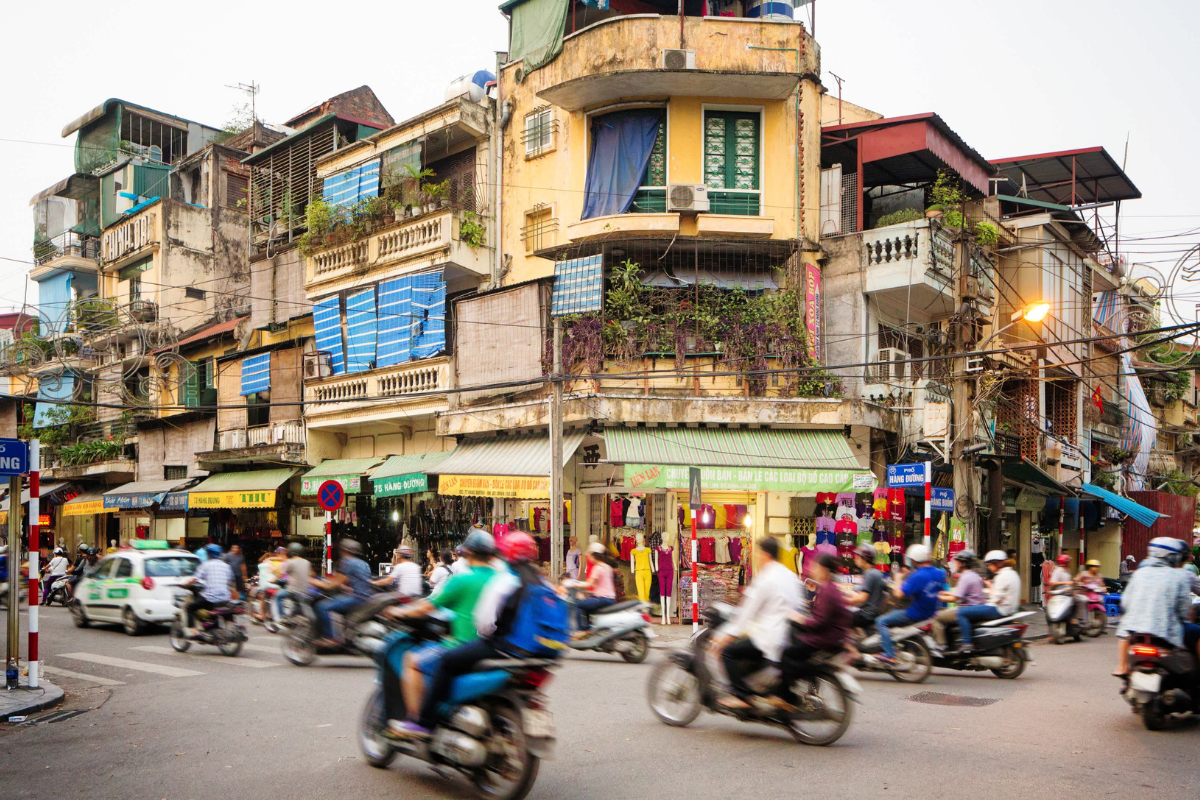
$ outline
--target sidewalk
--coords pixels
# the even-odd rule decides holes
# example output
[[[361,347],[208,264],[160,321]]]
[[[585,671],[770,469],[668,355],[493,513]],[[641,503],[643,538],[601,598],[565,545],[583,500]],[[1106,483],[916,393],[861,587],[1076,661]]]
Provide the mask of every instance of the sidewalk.
[[[29,689],[27,685],[27,677],[23,675],[18,679],[20,688],[10,691],[0,689],[0,723],[8,722],[11,716],[26,716],[56,704],[62,700],[64,693],[60,687],[43,679],[39,680],[40,686],[36,689]]]

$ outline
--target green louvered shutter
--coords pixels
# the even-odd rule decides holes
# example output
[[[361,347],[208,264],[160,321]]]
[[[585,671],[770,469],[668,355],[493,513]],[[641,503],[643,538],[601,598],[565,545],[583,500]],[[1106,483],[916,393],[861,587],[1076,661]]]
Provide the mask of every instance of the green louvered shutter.
[[[704,181],[709,190],[710,205],[712,213],[748,215],[760,215],[760,164],[761,142],[760,118],[757,113],[710,111],[705,113],[704,128]]]

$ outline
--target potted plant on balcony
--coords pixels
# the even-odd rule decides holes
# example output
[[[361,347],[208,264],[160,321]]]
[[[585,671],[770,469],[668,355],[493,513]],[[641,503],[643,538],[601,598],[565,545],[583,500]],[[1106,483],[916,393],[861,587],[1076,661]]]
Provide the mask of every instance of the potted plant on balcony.
[[[321,199],[317,199],[308,204],[305,214],[307,231],[301,238],[300,244],[303,252],[310,253],[323,246],[329,246],[333,244],[334,227],[336,219],[335,210],[333,206]]]
[[[426,168],[422,168],[410,163],[404,165],[405,175],[399,185],[400,206],[404,209],[406,217],[416,216],[423,204],[422,183],[435,176],[433,171]]]
[[[395,209],[387,197],[383,195],[378,195],[367,199],[365,205],[366,214],[378,225],[388,225],[394,223],[395,219]]]
[[[444,206],[449,202],[450,184],[449,178],[447,180],[436,183],[426,182],[421,185],[421,192],[425,201],[424,209],[428,214]]]
[[[962,227],[962,216],[959,208],[966,198],[959,186],[958,178],[946,170],[939,170],[934,185],[930,188],[929,193],[931,204],[926,211],[926,218],[943,218],[945,223],[949,225],[952,218],[950,214],[957,214],[957,224],[950,227]]]

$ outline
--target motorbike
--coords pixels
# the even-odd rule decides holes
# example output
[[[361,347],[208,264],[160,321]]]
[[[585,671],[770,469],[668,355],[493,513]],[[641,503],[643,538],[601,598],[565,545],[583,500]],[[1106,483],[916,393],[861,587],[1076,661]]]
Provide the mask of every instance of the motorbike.
[[[1132,634],[1129,641],[1129,662],[1132,670],[1124,677],[1121,692],[1135,713],[1141,714],[1145,727],[1152,731],[1164,730],[1172,717],[1189,712],[1200,715],[1200,670],[1192,653],[1187,648],[1177,648],[1167,641],[1145,634]]]
[[[70,600],[70,594],[68,586],[70,576],[64,574],[55,578],[51,585],[49,594],[46,601],[43,605],[50,606],[57,602],[63,607],[68,607]]]
[[[655,637],[652,627],[648,604],[638,600],[631,600],[617,603],[589,613],[590,627],[583,638],[572,638],[568,645],[574,650],[616,653],[626,662],[635,664],[644,662],[649,653],[651,639]],[[576,592],[572,592],[572,602],[577,601]]]
[[[1051,590],[1046,601],[1045,614],[1051,640],[1056,644],[1063,644],[1070,638],[1079,643],[1087,629],[1087,623],[1077,618],[1077,603],[1074,589],[1070,587],[1057,587]]]
[[[479,796],[495,800],[520,800],[528,794],[536,781],[541,761],[552,757],[556,731],[546,697],[542,692],[557,661],[544,659],[497,659],[480,662],[473,673],[456,678],[452,687],[450,700],[441,708],[437,725],[428,740],[394,739],[386,734],[388,718],[382,681],[388,654],[400,657],[415,645],[443,638],[447,630],[446,621],[436,618],[375,621],[397,632],[396,649],[381,647],[371,655],[379,667],[377,685],[361,713],[358,736],[360,748],[369,766],[386,769],[399,754],[407,755],[430,764],[444,778],[457,771],[471,781]]]
[[[318,647],[316,641],[320,638],[318,621],[314,604],[328,595],[318,593],[303,597],[292,596],[296,610],[280,619],[285,630],[282,653],[289,662],[297,666],[310,666],[319,655],[372,655],[380,649],[387,628],[376,618],[384,608],[404,601],[401,595],[391,592],[378,592],[341,619],[340,639],[342,643],[335,647]]]
[[[899,681],[907,683],[922,683],[932,674],[933,656],[923,630],[924,623],[891,628],[897,664],[891,665],[879,660],[883,652],[881,639],[878,633],[857,633],[851,638],[858,654],[849,664],[861,672],[879,672],[888,674]]]
[[[919,626],[931,653],[933,666],[962,671],[979,671],[990,670],[997,678],[1014,679],[1020,676],[1032,659],[1024,637],[1029,625],[1018,621],[1034,615],[1032,610],[973,625],[972,638],[973,650],[969,655],[960,651],[961,642],[957,625],[945,626],[947,645],[943,648],[932,634],[932,623]]]
[[[7,560],[7,546],[0,546],[0,607],[7,607],[9,596],[9,590]],[[27,598],[27,566],[21,565],[18,587],[18,594],[19,602],[25,602]]]
[[[737,610],[731,606],[717,602],[703,611],[705,627],[693,638],[689,649],[674,651],[656,665],[650,676],[647,691],[650,708],[660,721],[673,727],[684,727],[695,721],[704,709],[745,721],[784,728],[798,743],[819,746],[831,745],[844,735],[852,721],[854,704],[860,702],[861,688],[855,679],[838,666],[841,653],[823,654],[809,662],[791,689],[797,700],[795,710],[784,710],[766,702],[764,698],[778,688],[780,674],[775,666],[766,667],[748,678],[747,683],[758,693],[748,709],[729,709],[718,702],[724,694],[715,677],[719,668],[709,650],[710,640]]]
[[[1084,634],[1090,638],[1095,638],[1104,634],[1107,630],[1108,618],[1103,594],[1090,587],[1081,586],[1078,591],[1082,593],[1086,600],[1087,613]]]
[[[239,655],[248,636],[238,617],[246,613],[244,605],[236,600],[225,603],[212,610],[200,610],[195,613],[195,620],[198,626],[196,634],[189,636],[186,631],[186,607],[200,590],[197,586],[175,590],[173,598],[177,611],[170,630],[170,644],[175,651],[182,653],[187,651],[193,642],[216,646],[223,655],[233,657]]]

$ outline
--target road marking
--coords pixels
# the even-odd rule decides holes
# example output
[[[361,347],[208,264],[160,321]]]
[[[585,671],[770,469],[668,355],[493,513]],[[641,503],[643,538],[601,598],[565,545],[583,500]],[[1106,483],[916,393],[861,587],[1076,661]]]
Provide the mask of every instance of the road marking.
[[[124,682],[120,681],[67,670],[48,665],[43,663],[40,670],[48,674],[92,682],[99,685],[112,686],[117,686],[126,685]]]
[[[163,654],[194,659],[213,660],[215,656],[205,656],[186,654],[181,654],[168,647],[147,645],[134,647],[130,649],[150,653]],[[221,656],[219,663],[254,668],[265,668],[278,666],[277,663],[242,658]]]
[[[60,654],[55,658],[66,658],[144,672],[158,674],[170,677],[190,677],[206,674],[198,671],[179,668],[83,652],[76,653]]]
[[[244,649],[253,650],[259,652],[271,653],[277,655],[281,655],[281,646],[277,644],[278,645],[273,646],[259,645],[251,643],[243,644]]]

